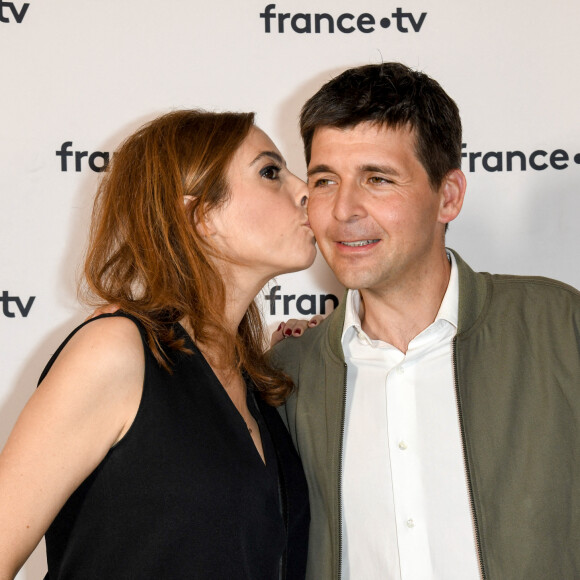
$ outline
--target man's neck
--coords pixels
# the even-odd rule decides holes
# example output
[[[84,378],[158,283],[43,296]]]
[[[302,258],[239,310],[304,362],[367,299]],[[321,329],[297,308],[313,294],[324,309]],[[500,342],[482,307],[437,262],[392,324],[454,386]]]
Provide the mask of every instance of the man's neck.
[[[421,275],[413,277],[405,283],[400,282],[378,291],[371,289],[360,289],[361,301],[360,316],[363,330],[372,339],[383,341],[406,353],[409,343],[435,320],[449,283],[451,266],[446,254]]]

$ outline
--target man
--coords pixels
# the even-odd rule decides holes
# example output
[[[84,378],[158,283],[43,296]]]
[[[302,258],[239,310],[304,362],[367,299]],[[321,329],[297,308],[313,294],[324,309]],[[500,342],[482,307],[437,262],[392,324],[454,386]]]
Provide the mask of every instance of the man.
[[[291,375],[298,388],[282,411],[301,457],[309,483],[312,515],[307,578],[311,580],[342,579],[557,579],[580,578],[580,293],[559,282],[537,277],[496,276],[474,272],[443,243],[447,224],[460,213],[467,183],[461,169],[461,124],[457,106],[435,81],[398,63],[352,68],[325,85],[305,104],[300,119],[308,166],[309,218],[321,251],[341,283],[350,289],[336,311],[299,340],[284,340],[272,351],[272,361]]]

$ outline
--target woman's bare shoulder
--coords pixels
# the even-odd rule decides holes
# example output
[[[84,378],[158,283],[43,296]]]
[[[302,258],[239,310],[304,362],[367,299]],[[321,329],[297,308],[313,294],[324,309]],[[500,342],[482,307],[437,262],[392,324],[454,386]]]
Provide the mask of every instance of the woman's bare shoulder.
[[[52,366],[43,383],[52,376],[62,373],[62,377],[79,374],[83,375],[87,379],[103,380],[119,383],[121,379],[125,381],[133,375],[143,375],[144,358],[143,345],[140,332],[135,323],[129,318],[120,316],[97,318],[81,327],[71,338],[64,347]]]

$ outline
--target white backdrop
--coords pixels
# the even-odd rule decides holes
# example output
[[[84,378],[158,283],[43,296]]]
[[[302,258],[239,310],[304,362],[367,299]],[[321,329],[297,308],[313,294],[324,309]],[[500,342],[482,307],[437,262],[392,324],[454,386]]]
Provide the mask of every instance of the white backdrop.
[[[475,269],[497,272],[541,274],[580,286],[580,273],[576,265],[580,234],[577,224],[580,207],[580,129],[578,56],[580,52],[580,3],[576,0],[489,0],[475,3],[458,0],[348,0],[282,0],[266,11],[267,0],[222,1],[178,0],[16,0],[0,3],[0,52],[2,59],[0,166],[0,360],[0,446],[4,442],[48,358],[71,328],[87,315],[76,301],[75,276],[84,246],[91,200],[105,155],[142,123],[173,108],[196,107],[219,110],[256,110],[258,124],[272,136],[297,175],[306,173],[296,121],[301,105],[325,81],[350,66],[396,60],[422,70],[438,80],[459,105],[463,118],[468,192],[462,215],[451,226],[447,240]],[[321,259],[309,272],[279,277],[280,295],[342,293]],[[19,574],[19,580],[42,578],[45,568],[42,545]],[[335,32],[329,33],[329,17],[320,19],[320,32],[316,32],[316,12],[331,15]],[[517,157],[508,170],[509,151],[520,151],[525,157],[525,170]],[[280,300],[274,316],[266,316],[271,326],[284,315]],[[70,157],[56,155],[67,141]]]

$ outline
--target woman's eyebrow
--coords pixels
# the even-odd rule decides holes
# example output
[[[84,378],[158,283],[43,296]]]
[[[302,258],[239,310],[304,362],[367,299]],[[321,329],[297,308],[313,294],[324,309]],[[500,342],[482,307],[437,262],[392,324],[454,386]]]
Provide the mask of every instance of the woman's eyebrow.
[[[256,157],[250,164],[251,166],[255,164],[260,160],[265,157],[269,157],[276,161],[280,164],[286,166],[286,162],[281,156],[281,155],[274,151],[261,151]]]

